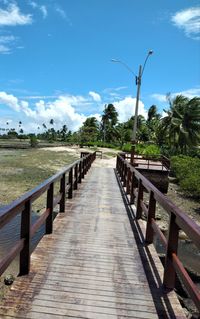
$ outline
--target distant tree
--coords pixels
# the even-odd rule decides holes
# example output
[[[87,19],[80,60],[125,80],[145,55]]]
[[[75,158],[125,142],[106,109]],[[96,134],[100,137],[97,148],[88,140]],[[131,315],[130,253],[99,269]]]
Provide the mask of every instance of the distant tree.
[[[165,111],[168,114],[162,120],[162,124],[166,132],[168,140],[170,146],[175,148],[177,151],[179,148],[182,153],[186,153],[188,148],[192,146],[197,146],[200,142],[200,98],[197,97],[190,99],[182,95],[178,95],[173,99],[168,95],[168,99],[170,107],[169,110]]]
[[[96,118],[94,117],[88,117],[85,122],[84,122],[82,127],[80,129],[79,133],[81,137],[81,143],[89,142],[89,141],[93,142],[97,140],[99,133],[99,124]]]
[[[113,104],[107,104],[109,105],[105,105],[105,108],[103,112],[101,123],[101,129],[103,137],[104,142],[110,142],[114,141],[117,135],[117,133],[115,129],[115,127],[118,121],[118,113],[115,108]]]

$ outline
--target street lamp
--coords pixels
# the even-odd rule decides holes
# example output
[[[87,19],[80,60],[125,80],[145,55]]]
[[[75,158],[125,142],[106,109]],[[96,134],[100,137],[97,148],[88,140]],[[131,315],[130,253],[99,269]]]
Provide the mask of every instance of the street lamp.
[[[153,50],[149,50],[145,59],[143,66],[141,64],[139,67],[139,71],[137,76],[128,65],[122,61],[117,59],[111,59],[111,62],[114,62],[122,64],[126,69],[134,75],[137,87],[137,92],[135,108],[135,112],[133,128],[132,137],[132,142],[131,161],[132,165],[134,161],[135,148],[136,140],[137,123],[138,111],[139,104],[140,92],[142,76],[143,75],[146,64],[149,57],[149,56],[153,54]]]

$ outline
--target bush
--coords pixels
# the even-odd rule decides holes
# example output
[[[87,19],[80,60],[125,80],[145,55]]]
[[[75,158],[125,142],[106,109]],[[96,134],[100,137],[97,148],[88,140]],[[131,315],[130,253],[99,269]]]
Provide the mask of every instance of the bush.
[[[35,134],[30,134],[30,146],[34,148],[35,147],[37,147],[38,143],[38,142],[37,138]]]
[[[136,154],[143,155],[150,155],[148,156],[154,155],[152,156],[161,154],[160,153],[160,151],[159,147],[153,144],[147,145],[143,143],[138,143],[140,144],[136,144],[136,150],[135,148]],[[122,151],[126,152],[130,152],[132,148],[132,144],[130,143],[128,143],[123,146]]]
[[[200,173],[200,159],[198,158],[193,158],[189,156],[185,156],[181,155],[179,156],[175,156],[171,157],[171,168],[172,172],[175,176],[181,188],[187,195],[192,196],[196,198],[200,198],[200,177],[199,179]]]

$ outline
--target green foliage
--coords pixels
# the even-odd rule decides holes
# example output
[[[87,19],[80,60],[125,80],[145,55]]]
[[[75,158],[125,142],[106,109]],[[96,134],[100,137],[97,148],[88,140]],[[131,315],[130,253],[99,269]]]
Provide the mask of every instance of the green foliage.
[[[200,177],[199,179],[200,173],[200,159],[198,158],[193,158],[189,156],[185,156],[181,155],[179,156],[175,156],[171,157],[171,168],[173,173],[176,177],[179,184],[181,188],[187,195],[192,196],[198,198],[200,198]]]
[[[109,143],[98,141],[94,142],[88,142],[82,143],[82,146],[95,147],[109,148],[118,149],[118,148],[115,144]]]
[[[30,146],[33,148],[37,147],[38,143],[37,138],[35,134],[30,134]]]
[[[135,150],[136,154],[143,155],[147,155],[145,156],[156,158],[154,157],[160,154],[160,148],[158,146],[153,144],[147,145],[143,143],[138,143]],[[130,152],[132,148],[132,144],[130,143],[128,143],[123,146],[122,151],[126,152]]]
[[[131,143],[127,143],[122,147],[122,151],[125,152],[130,152],[132,147]]]

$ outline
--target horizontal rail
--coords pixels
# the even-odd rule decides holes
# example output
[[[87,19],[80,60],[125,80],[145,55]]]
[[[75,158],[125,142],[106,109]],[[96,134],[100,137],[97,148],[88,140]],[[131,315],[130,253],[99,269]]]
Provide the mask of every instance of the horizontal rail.
[[[91,166],[96,157],[96,152],[85,154],[78,160],[68,166],[52,176],[36,187],[11,203],[11,204],[4,206],[0,208],[0,228],[1,228],[11,221],[16,215],[21,214],[21,230],[20,228],[21,238],[0,261],[0,275],[4,272],[16,256],[20,253],[19,275],[24,275],[28,273],[30,268],[30,241],[41,225],[45,224],[46,229],[45,234],[50,234],[53,230],[53,208],[59,204],[60,208],[60,213],[64,213],[65,209],[66,194],[68,194],[68,198],[72,198],[74,187],[73,176],[76,176],[75,180],[76,182],[76,190],[78,182],[80,183]],[[47,201],[46,209],[33,225],[31,225],[31,214],[32,212],[31,207],[33,202],[41,196],[46,192],[46,203]],[[54,186],[56,182],[60,182],[60,190],[58,194],[54,196]],[[67,181],[66,175],[68,179]]]
[[[137,155],[138,154],[134,155],[134,162],[135,160],[137,165],[137,161],[139,162],[140,160],[145,161],[147,161],[147,163],[143,163],[141,162],[138,164],[147,165],[148,167],[152,166],[156,166],[165,167],[168,171],[170,168],[170,160],[166,157],[160,154],[150,155],[143,155],[145,154]],[[131,153],[125,152],[120,153],[121,158],[122,157],[126,160],[131,159]],[[154,163],[149,162],[151,161],[154,161]],[[156,164],[155,162],[161,162]]]
[[[175,276],[176,272],[180,276],[187,291],[199,311],[200,311],[200,292],[188,274],[177,255],[179,231],[181,230],[185,232],[189,239],[200,249],[200,226],[172,202],[168,197],[163,194],[144,176],[133,166],[126,160],[124,154],[123,156],[117,155],[117,171],[121,179],[122,185],[126,187],[127,193],[130,194],[130,204],[134,203],[136,197],[136,218],[139,219],[142,217],[142,212],[144,212],[147,218],[146,235],[146,239],[147,243],[153,243],[155,233],[160,239],[166,250],[164,272],[163,285],[168,288],[173,289],[175,284]],[[156,203],[160,204],[163,209],[167,212],[170,218],[167,239],[157,224],[155,219]],[[148,205],[144,202],[143,197],[144,190],[150,194]],[[169,159],[163,158],[166,162]]]
[[[24,245],[24,243],[25,239],[20,239],[12,248],[7,254],[0,262],[0,277],[2,274],[7,268],[10,264],[21,251],[23,249]]]

